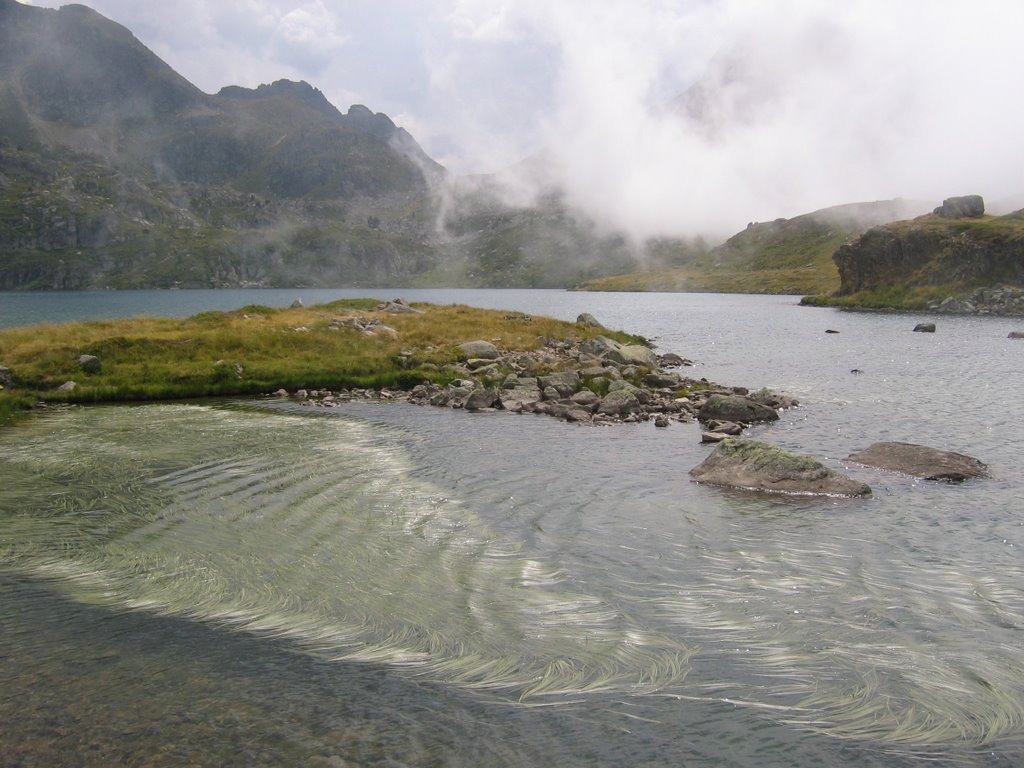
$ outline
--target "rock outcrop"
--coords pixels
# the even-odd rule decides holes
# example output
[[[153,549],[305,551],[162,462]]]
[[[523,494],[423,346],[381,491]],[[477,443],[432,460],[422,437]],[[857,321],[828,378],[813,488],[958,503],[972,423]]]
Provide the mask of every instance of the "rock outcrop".
[[[945,199],[942,205],[935,208],[933,213],[944,218],[978,218],[984,215],[985,209],[983,198],[979,195],[966,195],[968,196],[953,197]]]
[[[872,228],[837,249],[833,256],[842,283],[835,296],[845,296],[863,291],[909,289],[931,286],[950,286],[952,295],[947,301],[933,303],[932,308],[942,311],[959,311],[1024,312],[1024,301],[1017,302],[1024,282],[1024,211],[1000,217],[980,216],[951,218],[935,214]],[[963,286],[962,296],[974,290],[979,300],[968,307],[953,306],[959,299],[955,292],[958,286]],[[965,202],[948,202],[950,212],[974,211],[968,198],[954,198]]]
[[[971,478],[987,476],[987,466],[978,459],[958,453],[940,450],[920,445],[901,442],[878,442],[861,451],[853,453],[848,457],[849,461],[890,471],[898,472],[925,479],[958,482]]]
[[[727,439],[719,443],[712,454],[689,473],[696,482],[746,490],[803,495],[840,496],[868,496],[872,491],[867,485],[828,468],[812,457],[792,453],[760,441]]]

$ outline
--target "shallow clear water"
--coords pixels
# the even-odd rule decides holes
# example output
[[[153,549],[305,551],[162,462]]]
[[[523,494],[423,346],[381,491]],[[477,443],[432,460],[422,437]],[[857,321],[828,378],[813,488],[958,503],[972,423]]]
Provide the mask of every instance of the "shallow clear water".
[[[686,472],[706,455],[696,425],[585,427],[538,417],[366,404],[324,411],[273,401],[59,409],[4,431],[0,458],[0,765],[715,765],[1017,765],[1024,755],[1024,484],[1015,465],[1021,450],[1021,343],[1006,339],[1008,320],[940,317],[936,335],[910,333],[919,317],[837,313],[800,307],[781,297],[574,294],[512,291],[458,293],[454,300],[567,317],[589,310],[606,324],[656,337],[659,347],[699,361],[690,372],[732,385],[770,386],[800,397],[803,405],[751,435],[818,456],[873,486],[871,499],[823,501],[727,492],[690,483]],[[928,483],[843,464],[846,454],[882,439],[911,440],[976,455],[991,464],[992,478],[962,485]]]

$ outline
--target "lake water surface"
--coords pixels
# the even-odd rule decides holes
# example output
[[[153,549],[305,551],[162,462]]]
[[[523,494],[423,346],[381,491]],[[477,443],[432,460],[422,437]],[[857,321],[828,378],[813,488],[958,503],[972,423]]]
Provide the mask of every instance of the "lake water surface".
[[[0,765],[625,766],[1015,766],[1024,762],[1024,485],[1018,466],[1024,439],[1024,343],[1005,338],[1020,320],[938,316],[935,335],[910,332],[925,316],[842,313],[796,306],[794,297],[407,290],[406,299],[496,307],[569,319],[584,311],[698,362],[687,373],[731,385],[766,386],[799,397],[802,405],[749,435],[815,456],[873,486],[871,498],[817,500],[730,492],[693,484],[686,473],[706,456],[697,425],[588,427],[537,417],[365,403],[325,412],[273,400],[57,409],[0,432]],[[183,315],[256,303],[279,306],[396,291],[199,291],[0,294],[0,325],[145,314]],[[843,457],[878,440],[905,440],[968,453],[990,464],[991,478],[960,485],[928,483],[847,464]]]

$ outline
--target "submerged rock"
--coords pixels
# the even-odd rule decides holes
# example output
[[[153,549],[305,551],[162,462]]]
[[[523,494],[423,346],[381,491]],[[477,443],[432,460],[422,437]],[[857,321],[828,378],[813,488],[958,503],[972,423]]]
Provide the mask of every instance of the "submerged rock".
[[[925,479],[957,482],[974,477],[983,477],[987,475],[987,466],[978,459],[958,453],[940,450],[921,445],[899,442],[878,442],[861,451],[851,454],[847,460],[885,470],[899,472]]]
[[[872,492],[869,486],[828,468],[812,457],[792,453],[760,441],[729,439],[722,440],[706,460],[689,472],[694,481],[707,484],[749,490],[805,495],[848,496],[866,496]]]
[[[933,323],[919,323],[913,328],[913,332],[934,333],[936,330],[936,325]]]

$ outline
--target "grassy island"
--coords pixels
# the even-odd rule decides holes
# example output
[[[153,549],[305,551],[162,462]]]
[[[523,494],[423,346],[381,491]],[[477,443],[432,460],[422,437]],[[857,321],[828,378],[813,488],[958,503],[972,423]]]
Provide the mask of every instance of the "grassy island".
[[[545,339],[581,340],[602,334],[624,343],[638,343],[638,337],[559,320],[464,306],[382,304],[376,299],[356,299],[306,307],[278,309],[253,304],[233,311],[210,311],[180,320],[150,317],[0,329],[0,365],[10,370],[11,384],[0,390],[0,424],[39,402],[86,403],[260,394],[280,389],[321,388],[409,389],[422,382],[446,383],[459,375],[451,368],[465,356],[457,345],[476,339],[488,340],[507,351],[531,351],[542,347]]]

